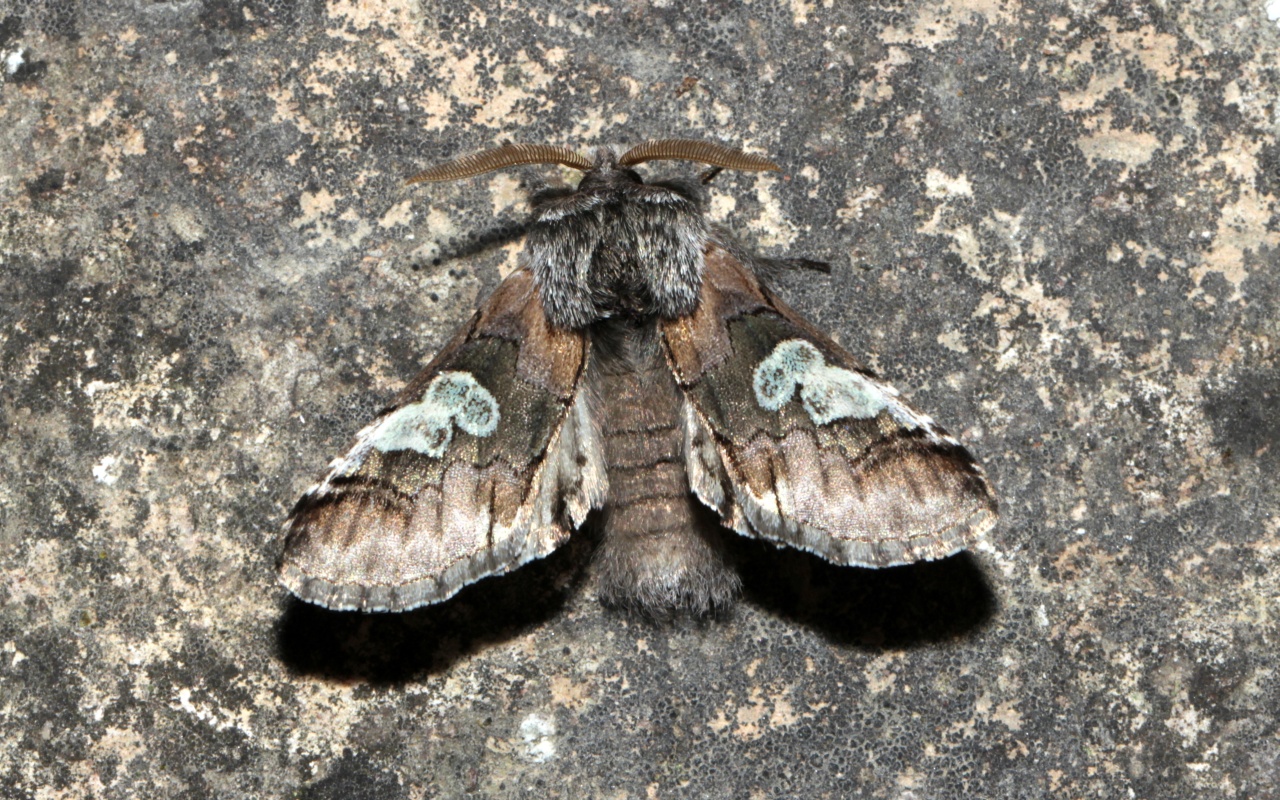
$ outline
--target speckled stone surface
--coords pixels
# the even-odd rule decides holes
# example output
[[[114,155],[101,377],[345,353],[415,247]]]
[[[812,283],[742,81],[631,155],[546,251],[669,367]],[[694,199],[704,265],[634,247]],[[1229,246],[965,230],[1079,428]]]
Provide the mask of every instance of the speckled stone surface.
[[[397,0],[213,0],[182,2],[0,0],[0,797],[11,798],[596,798],[1280,797],[1280,524],[1275,476],[1280,466],[1280,217],[1280,34],[1257,3],[768,2],[482,3]],[[592,594],[588,537],[508,577],[480,582],[444,605],[395,617],[329,613],[289,600],[273,579],[279,526],[293,500],[513,266],[517,245],[502,237],[522,211],[518,172],[408,191],[400,180],[424,165],[509,138],[585,147],[673,135],[717,138],[778,159],[784,175],[724,174],[715,187],[714,217],[765,252],[831,260],[833,275],[788,275],[781,293],[969,443],[986,464],[1003,501],[1003,521],[979,550],[940,562],[879,572],[832,568],[809,556],[740,541],[747,594],[723,619],[653,624],[601,609]]]

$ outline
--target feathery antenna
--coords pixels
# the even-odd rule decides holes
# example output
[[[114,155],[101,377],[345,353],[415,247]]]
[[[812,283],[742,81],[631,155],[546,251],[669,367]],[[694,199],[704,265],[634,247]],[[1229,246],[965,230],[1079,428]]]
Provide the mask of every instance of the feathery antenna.
[[[558,164],[582,171],[592,170],[593,163],[582,155],[563,146],[518,144],[508,142],[498,147],[462,157],[438,165],[418,173],[407,179],[406,183],[448,181],[457,180],[513,166],[529,164]]]
[[[722,168],[751,171],[777,171],[781,168],[769,159],[713,142],[685,139],[666,139],[645,142],[627,151],[618,161],[618,166],[627,167],[655,160],[687,160]]]

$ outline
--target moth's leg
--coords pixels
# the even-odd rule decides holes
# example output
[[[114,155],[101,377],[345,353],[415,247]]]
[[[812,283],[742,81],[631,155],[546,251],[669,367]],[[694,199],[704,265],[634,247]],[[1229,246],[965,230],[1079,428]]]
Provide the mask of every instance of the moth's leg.
[[[775,258],[758,257],[754,259],[757,272],[768,274],[775,274],[787,271],[806,270],[830,274],[832,270],[831,264],[827,262],[803,258]]]
[[[513,220],[501,222],[495,226],[477,233],[468,234],[465,241],[450,245],[441,249],[431,260],[434,266],[451,261],[472,257],[517,240],[524,236],[528,227],[526,222]]]
[[[600,417],[610,484],[609,501],[603,520],[603,538],[594,563],[600,598],[604,603],[661,615],[679,609],[702,613],[727,605],[739,591],[740,581],[729,561],[723,538],[726,534],[714,515],[692,495],[685,469],[681,396],[672,373],[656,346],[652,330],[627,329],[624,323],[609,322],[593,329],[593,363],[591,379],[601,400]]]

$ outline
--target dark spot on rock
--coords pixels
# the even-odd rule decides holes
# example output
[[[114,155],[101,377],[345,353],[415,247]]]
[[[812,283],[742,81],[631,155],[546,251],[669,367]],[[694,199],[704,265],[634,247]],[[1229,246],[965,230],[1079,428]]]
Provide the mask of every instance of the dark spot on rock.
[[[1273,368],[1246,370],[1206,392],[1205,411],[1223,448],[1244,459],[1265,454],[1270,460],[1280,456],[1280,415],[1276,412],[1280,404],[1280,370]]]
[[[79,40],[80,5],[79,0],[46,0],[39,18],[40,22],[40,27],[47,35],[74,40]]]
[[[180,241],[171,247],[169,253],[173,260],[179,262],[189,262],[196,256],[204,252],[206,248],[205,242],[202,240],[192,242]]]
[[[11,14],[0,20],[0,48],[3,48],[16,39],[22,30],[21,21],[17,15]]]
[[[8,81],[16,84],[33,83],[45,75],[47,71],[47,62],[43,60],[32,60],[29,53],[24,53],[24,61],[15,71],[9,74]]]
[[[388,800],[407,796],[406,791],[394,774],[375,767],[367,756],[346,749],[340,759],[329,767],[327,777],[302,789],[298,796],[307,800]]]
[[[1262,147],[1258,155],[1258,162],[1259,168],[1255,177],[1256,187],[1259,192],[1265,194],[1280,195],[1280,144],[1275,143]]]
[[[243,3],[238,0],[204,0],[203,9],[199,16],[200,22],[208,28],[238,31],[247,26],[243,8]]]
[[[46,196],[62,189],[65,184],[65,171],[59,168],[49,168],[33,179],[26,183],[27,194],[34,199]]]

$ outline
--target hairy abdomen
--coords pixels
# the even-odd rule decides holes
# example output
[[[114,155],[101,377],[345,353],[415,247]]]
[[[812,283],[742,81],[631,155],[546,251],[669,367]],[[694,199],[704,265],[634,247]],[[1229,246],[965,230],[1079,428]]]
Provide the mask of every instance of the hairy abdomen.
[[[603,539],[596,561],[600,598],[609,603],[659,612],[680,607],[702,613],[731,600],[740,586],[736,573],[728,566],[721,538],[724,533],[715,516],[691,494],[683,457],[682,396],[657,342],[654,323],[637,325],[612,319],[593,328],[592,383],[598,398],[610,490],[603,520]]]

